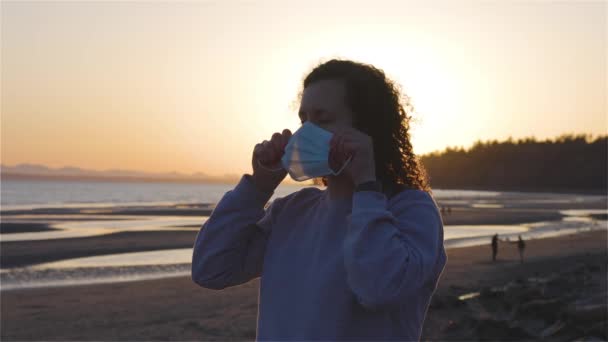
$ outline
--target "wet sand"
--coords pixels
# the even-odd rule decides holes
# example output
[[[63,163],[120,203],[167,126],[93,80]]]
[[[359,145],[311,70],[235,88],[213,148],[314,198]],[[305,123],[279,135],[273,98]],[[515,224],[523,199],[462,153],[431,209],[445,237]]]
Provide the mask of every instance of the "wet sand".
[[[255,335],[259,278],[245,284],[219,291],[200,288],[188,277],[172,278],[124,283],[21,290],[2,292],[1,312],[2,316],[1,339],[6,340],[205,340],[253,339]],[[575,288],[583,297],[587,293],[606,293],[606,231],[594,231],[559,237],[527,241],[525,264],[520,264],[515,244],[500,243],[497,262],[491,262],[489,246],[448,249],[448,262],[425,322],[423,340],[464,340],[487,339],[502,340],[512,338],[513,332],[494,325],[486,326],[489,314],[484,306],[464,304],[457,300],[457,296],[492,286],[504,285],[517,279],[541,278],[566,272],[585,277],[574,286],[568,282],[563,289]],[[572,300],[557,292],[558,304],[566,304]],[[564,327],[550,340],[560,340]],[[516,323],[527,317],[514,317]],[[567,273],[564,281],[573,277]],[[487,336],[488,328],[494,335]],[[537,318],[543,314],[534,312]]]
[[[25,232],[34,232],[55,231],[60,229],[50,228],[49,224],[43,223],[0,223],[0,234],[24,233]]]
[[[132,252],[192,247],[198,230],[180,230],[180,228],[195,227],[190,225],[175,226],[175,231],[153,231],[123,232],[87,237],[25,241],[10,241],[0,242],[0,266],[4,268],[19,267],[71,258]],[[443,213],[442,218],[445,225],[474,225],[491,224],[502,225],[535,222],[549,220],[560,220],[563,215],[554,210],[497,209],[461,208],[453,208],[451,213]],[[40,223],[18,223],[18,228],[27,231],[44,231],[51,228]],[[3,221],[10,220],[10,216],[3,216]],[[157,213],[155,208],[149,215]],[[201,217],[201,225],[205,220]],[[12,224],[3,222],[3,225]]]
[[[0,242],[0,263],[2,268],[22,267],[39,263],[82,257],[111,254],[181,248],[192,248],[198,231],[186,230],[181,230],[177,227],[175,231],[153,231],[121,232],[97,236],[73,238],[25,241]]]
[[[458,208],[452,208],[451,213],[442,213],[442,218],[444,225],[504,225],[536,222],[554,220],[560,220],[564,215],[560,214],[558,210],[550,209],[514,209],[500,208],[502,209],[457,207]]]
[[[516,243],[500,242],[497,261],[491,261],[491,249],[489,245],[448,250],[448,265],[441,278],[440,285],[435,294],[425,322],[423,337],[428,340],[532,340],[571,341],[586,337],[607,340],[607,281],[608,243],[606,231],[594,231],[553,238],[526,241],[524,264],[520,263]],[[478,297],[464,301],[457,298],[462,295],[478,292]]]
[[[591,214],[588,216],[597,220],[608,220],[608,214]]]

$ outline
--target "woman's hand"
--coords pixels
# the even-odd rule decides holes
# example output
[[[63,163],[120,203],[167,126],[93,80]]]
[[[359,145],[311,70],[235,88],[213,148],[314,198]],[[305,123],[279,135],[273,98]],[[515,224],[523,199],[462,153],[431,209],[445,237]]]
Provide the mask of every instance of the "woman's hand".
[[[372,138],[364,133],[352,127],[340,127],[333,130],[334,135],[330,141],[330,153],[329,158],[332,169],[337,170],[345,163],[349,156],[353,158],[343,171],[353,182],[355,186],[364,182],[376,180],[374,152]]]
[[[282,168],[281,159],[284,153],[284,149],[292,134],[290,130],[286,129],[281,133],[277,132],[273,134],[270,141],[266,140],[255,145],[252,158],[253,179],[257,187],[264,192],[272,192],[281,182],[287,174],[287,171]]]

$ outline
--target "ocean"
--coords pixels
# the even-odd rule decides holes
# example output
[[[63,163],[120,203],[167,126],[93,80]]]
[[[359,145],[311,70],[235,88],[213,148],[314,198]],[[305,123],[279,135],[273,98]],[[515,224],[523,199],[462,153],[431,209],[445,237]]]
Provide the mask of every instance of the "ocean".
[[[47,207],[74,207],[85,206],[104,207],[120,205],[167,205],[185,203],[217,203],[224,193],[233,188],[235,184],[167,183],[141,182],[84,181],[47,180],[2,180],[0,190],[2,210],[42,208]],[[274,196],[280,196],[299,190],[298,185],[281,185]]]
[[[0,204],[2,210],[25,209],[53,207],[78,207],[82,206],[97,207],[132,205],[167,205],[185,203],[217,203],[224,194],[237,184],[171,183],[135,182],[44,180],[1,180],[0,185]],[[451,190],[433,189],[435,199],[448,205],[475,205],[479,207],[495,205],[501,207],[497,202],[511,199],[522,200],[532,203],[580,203],[588,201],[595,201],[603,196],[594,195],[506,192],[467,190]],[[283,196],[298,190],[302,186],[281,184],[276,190],[272,199],[278,196]]]

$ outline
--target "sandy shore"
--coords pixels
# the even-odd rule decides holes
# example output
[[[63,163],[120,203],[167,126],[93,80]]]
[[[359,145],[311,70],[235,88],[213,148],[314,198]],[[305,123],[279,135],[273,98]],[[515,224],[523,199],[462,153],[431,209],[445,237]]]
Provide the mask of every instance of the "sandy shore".
[[[200,288],[187,277],[102,285],[89,285],[55,288],[19,290],[3,292],[1,305],[2,323],[1,339],[6,340],[207,340],[252,339],[255,335],[259,278],[242,285],[219,291]],[[489,246],[448,249],[448,263],[428,314],[422,339],[440,340],[505,339],[513,336],[513,328],[501,326],[482,300],[474,299],[464,302],[457,299],[459,295],[505,285],[517,280],[525,284],[533,279],[570,279],[579,280],[572,274],[584,279],[576,284],[566,283],[558,294],[557,304],[569,305],[576,297],[560,297],[561,292],[566,296],[566,289],[574,289],[583,297],[591,293],[606,294],[606,231],[596,231],[553,238],[527,241],[526,263],[520,264],[515,246],[503,243],[500,247],[497,263],[491,262]],[[570,322],[563,318],[566,325],[553,334],[551,340],[572,340],[571,334],[580,334],[573,337],[592,336],[595,332],[565,330]],[[520,317],[516,315],[509,321],[526,322],[527,316],[522,313]],[[536,325],[541,314],[535,313]]]
[[[120,253],[136,252],[180,248],[192,248],[198,231],[179,230],[177,227],[175,231],[155,231],[121,232],[97,236],[76,238],[41,240],[0,242],[1,268],[20,267],[40,263],[72,258]]]
[[[601,340],[607,340],[607,276],[606,267],[608,260],[607,231],[594,231],[553,238],[526,241],[524,264],[520,264],[518,250],[514,244],[501,242],[496,263],[491,261],[490,245],[448,250],[448,263],[428,313],[423,336],[429,340],[535,340],[542,339],[538,335],[546,329],[549,335],[551,325],[561,326],[555,334],[546,336],[545,340],[558,341],[572,341],[578,338],[595,336]],[[594,307],[595,312],[587,317],[569,317],[569,311],[577,305],[588,301],[601,307]],[[481,295],[472,300],[460,301],[458,296],[477,292]]]
[[[46,240],[0,242],[0,264],[1,268],[21,267],[38,263],[54,261],[71,258],[121,253],[180,248],[189,248],[193,246],[197,231],[189,230],[180,230],[180,226],[176,226],[174,231],[154,231],[122,232],[96,236]],[[459,208],[453,208],[451,213],[444,213],[442,217],[445,225],[476,225],[491,224],[502,225],[535,222],[549,220],[560,220],[563,216],[556,210],[497,209]],[[51,230],[49,226],[38,222],[34,223],[9,223],[3,222],[2,227],[12,227],[12,233],[19,228],[29,232]],[[150,215],[157,215],[157,209],[151,209]],[[3,216],[3,220],[10,220],[10,216]],[[205,221],[201,217],[201,224]]]
[[[442,213],[442,218],[444,225],[502,225],[526,223],[554,220],[560,220],[564,215],[560,214],[559,210],[555,209],[510,209],[502,208],[500,209],[459,207],[461,208],[453,208],[450,213]]]

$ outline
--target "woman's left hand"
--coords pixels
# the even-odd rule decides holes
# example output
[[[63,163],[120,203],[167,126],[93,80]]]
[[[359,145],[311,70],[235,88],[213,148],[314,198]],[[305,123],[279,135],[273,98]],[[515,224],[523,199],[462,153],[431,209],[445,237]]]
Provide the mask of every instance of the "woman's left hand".
[[[342,172],[346,174],[353,182],[355,186],[364,182],[376,180],[374,152],[372,138],[364,133],[352,127],[340,127],[333,130],[334,135],[330,141],[330,149],[329,160],[333,170],[338,170],[346,161],[350,155],[352,159]]]

